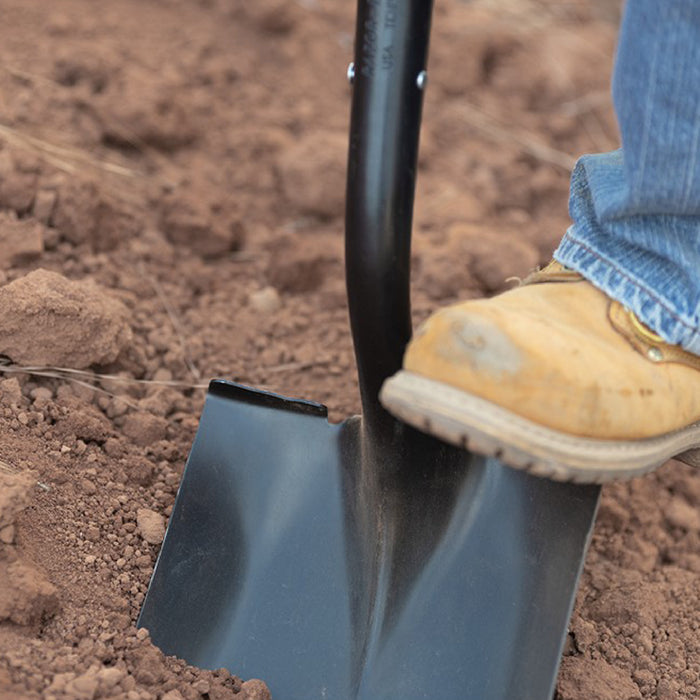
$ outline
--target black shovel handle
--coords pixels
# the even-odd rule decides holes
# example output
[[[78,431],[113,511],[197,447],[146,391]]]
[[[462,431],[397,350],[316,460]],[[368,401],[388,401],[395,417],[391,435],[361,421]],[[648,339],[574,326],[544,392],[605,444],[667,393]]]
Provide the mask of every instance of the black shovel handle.
[[[378,401],[378,393],[384,380],[400,369],[404,348],[411,335],[410,292],[410,243],[422,102],[427,79],[426,64],[433,0],[358,0],[354,63],[348,71],[353,84],[346,201],[346,274],[350,319],[356,355],[364,416],[373,424],[389,420]]]

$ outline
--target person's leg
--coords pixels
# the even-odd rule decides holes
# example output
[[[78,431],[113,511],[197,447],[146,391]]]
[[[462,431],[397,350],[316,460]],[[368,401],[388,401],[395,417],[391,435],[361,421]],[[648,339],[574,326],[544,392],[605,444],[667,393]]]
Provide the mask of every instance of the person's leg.
[[[557,262],[531,277],[521,286],[491,299],[470,301],[437,312],[416,334],[405,353],[404,369],[385,383],[380,399],[391,412],[418,428],[473,451],[496,456],[509,465],[554,478],[594,482],[645,473],[673,455],[700,467],[700,48],[700,3],[687,0],[628,0],[621,33],[614,83],[615,102],[622,133],[623,149],[610,154],[583,157],[573,173],[570,199],[573,224],[555,253]]]
[[[577,270],[607,294],[631,308],[643,322],[669,342],[700,355],[700,3],[689,0],[633,0],[627,3],[620,33],[612,93],[622,136],[623,149],[607,154],[582,157],[572,175],[570,205],[573,224],[555,254],[556,259],[571,269]]]

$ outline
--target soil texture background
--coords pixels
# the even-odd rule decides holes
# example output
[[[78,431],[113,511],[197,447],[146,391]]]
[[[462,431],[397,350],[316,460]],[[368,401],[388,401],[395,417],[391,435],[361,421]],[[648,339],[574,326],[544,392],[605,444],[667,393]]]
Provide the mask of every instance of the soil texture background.
[[[0,30],[0,655],[0,697],[9,700],[263,700],[269,696],[263,680],[241,679],[227,671],[205,672],[161,654],[135,625],[196,428],[208,378],[218,376],[325,403],[335,421],[359,411],[354,358],[347,322],[343,264],[343,202],[350,92],[344,73],[352,57],[355,6],[338,0],[55,0],[2,0]],[[413,307],[416,323],[445,303],[499,292],[547,260],[567,225],[568,175],[577,154],[615,149],[619,141],[608,92],[620,6],[615,1],[441,0],[436,5],[421,146],[413,246]],[[672,700],[698,697],[700,685],[700,473],[671,462],[652,476],[605,488],[559,675],[557,700]]]

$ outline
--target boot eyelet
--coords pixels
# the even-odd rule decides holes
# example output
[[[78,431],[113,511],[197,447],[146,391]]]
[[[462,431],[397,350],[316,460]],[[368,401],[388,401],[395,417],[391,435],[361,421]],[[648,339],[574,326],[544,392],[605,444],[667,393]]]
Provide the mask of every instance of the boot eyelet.
[[[651,361],[656,362],[663,360],[663,353],[659,348],[655,347],[650,347],[647,351],[647,356]]]

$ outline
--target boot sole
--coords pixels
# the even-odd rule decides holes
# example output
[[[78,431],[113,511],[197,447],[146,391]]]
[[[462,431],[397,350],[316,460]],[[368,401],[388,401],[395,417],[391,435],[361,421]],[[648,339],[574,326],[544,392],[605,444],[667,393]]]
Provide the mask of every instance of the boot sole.
[[[511,467],[556,480],[583,483],[601,483],[617,479],[627,479],[647,473],[674,457],[694,467],[700,467],[700,422],[661,436],[636,440],[602,440],[575,436],[539,425],[483,399],[442,383],[402,369],[383,384],[379,400],[392,414],[416,428],[452,444],[477,453],[494,457]]]

